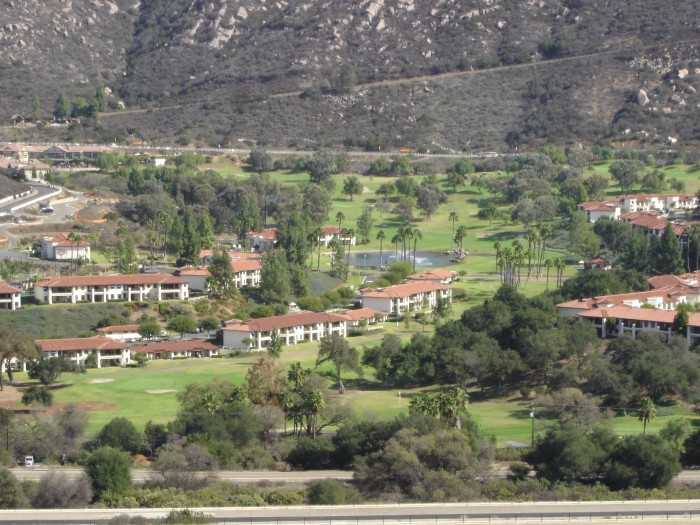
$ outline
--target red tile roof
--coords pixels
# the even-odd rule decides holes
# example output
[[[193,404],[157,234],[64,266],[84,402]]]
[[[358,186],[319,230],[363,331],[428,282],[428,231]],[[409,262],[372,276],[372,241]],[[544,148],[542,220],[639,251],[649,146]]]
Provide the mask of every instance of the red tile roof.
[[[422,293],[440,290],[448,290],[451,286],[427,281],[417,281],[398,285],[391,286],[381,289],[366,288],[361,290],[361,296],[364,298],[403,298]]]
[[[43,235],[43,239],[47,242],[55,244],[55,246],[64,247],[86,247],[90,246],[90,242],[83,240],[77,242],[70,240],[67,234],[63,233],[56,233],[54,234],[47,234]]]
[[[246,233],[246,237],[261,237],[267,240],[275,240],[278,229],[275,227],[271,227],[273,228],[268,228],[258,232],[250,231]]]
[[[82,350],[121,350],[127,348],[128,345],[106,337],[101,337],[82,338],[53,339],[37,340],[34,342],[45,352],[56,352]]]
[[[22,291],[21,290],[1,281],[0,284],[0,294],[12,294],[19,293]]]
[[[437,269],[428,271],[416,273],[408,276],[407,279],[412,281],[435,280],[439,280],[450,279],[454,278],[457,274],[457,272],[443,269]]]
[[[139,324],[134,324],[132,325],[119,325],[97,328],[96,331],[104,333],[120,333],[137,332],[139,328]]]
[[[186,266],[177,270],[173,275],[180,276],[202,276],[207,277],[211,275],[209,271],[204,267],[200,267]]]
[[[672,284],[654,289],[650,291],[636,292],[595,297],[569,301],[557,304],[557,308],[563,308],[584,309],[588,310],[595,309],[600,309],[608,305],[611,307],[620,306],[626,306],[623,301],[630,301],[637,300],[644,303],[646,299],[658,297],[662,297],[665,302],[676,302],[679,296],[699,295],[694,289],[679,282],[673,282]],[[674,277],[672,276],[659,276],[662,277]]]
[[[607,211],[614,212],[615,208],[618,208],[622,205],[616,201],[590,201],[578,205],[579,208],[584,211]]]
[[[168,341],[149,343],[131,347],[131,352],[144,353],[152,353],[172,351],[173,352],[179,352],[205,350],[217,351],[219,347],[207,341],[195,340],[183,340],[181,341]]]
[[[232,260],[231,265],[234,273],[237,273],[245,271],[254,271],[262,269],[262,264],[260,260],[253,259],[249,260]]]
[[[301,311],[301,312],[279,316],[270,317],[255,319],[248,321],[232,320],[227,322],[223,330],[242,331],[268,332],[274,330],[296,326],[301,326],[324,323],[330,323],[345,322],[347,319],[341,315],[322,312]]]
[[[339,312],[339,315],[348,319],[352,321],[357,321],[373,319],[377,317],[385,318],[389,316],[386,312],[382,312],[371,308],[359,308],[361,309],[349,310],[343,312]]]
[[[605,308],[581,312],[577,314],[579,317],[597,319],[622,319],[630,321],[649,322],[656,322],[672,324],[677,312],[673,311],[643,308],[636,308],[621,306],[616,307]],[[700,313],[692,312],[687,313],[689,317],[688,326],[700,327]]]
[[[169,274],[129,274],[125,275],[84,276],[56,277],[50,277],[37,282],[35,286],[48,287],[100,286],[115,285],[137,285],[160,284],[186,284],[186,281]]]

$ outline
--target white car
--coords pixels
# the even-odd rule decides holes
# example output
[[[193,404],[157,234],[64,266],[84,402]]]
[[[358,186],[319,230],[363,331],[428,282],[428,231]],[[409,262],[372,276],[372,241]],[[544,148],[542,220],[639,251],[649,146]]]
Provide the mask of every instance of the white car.
[[[25,456],[24,461],[24,466],[30,467],[34,465],[34,460],[33,456]]]

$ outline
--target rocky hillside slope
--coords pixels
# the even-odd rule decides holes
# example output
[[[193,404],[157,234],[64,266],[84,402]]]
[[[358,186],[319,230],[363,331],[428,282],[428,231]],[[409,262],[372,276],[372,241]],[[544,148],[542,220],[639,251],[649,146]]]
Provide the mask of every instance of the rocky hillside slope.
[[[73,131],[73,135],[121,136],[129,133],[155,140],[224,144],[243,138],[271,140],[280,143],[295,141],[426,147],[500,149],[546,140],[587,142],[611,137],[663,141],[672,136],[688,142],[700,138],[697,46],[700,41],[700,3],[692,0],[430,0],[276,0],[60,1],[0,0],[0,17],[6,21],[0,33],[0,65],[6,74],[0,78],[0,105],[4,118],[13,113],[30,113],[32,92],[40,96],[45,115],[50,113],[58,91],[89,97],[98,84],[108,85],[127,110],[100,117],[100,124]]]

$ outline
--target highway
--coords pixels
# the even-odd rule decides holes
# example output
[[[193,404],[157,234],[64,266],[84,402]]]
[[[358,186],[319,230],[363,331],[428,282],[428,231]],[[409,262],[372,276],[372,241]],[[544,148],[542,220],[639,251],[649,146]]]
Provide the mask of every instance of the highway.
[[[700,500],[680,501],[570,502],[482,503],[414,504],[397,504],[342,506],[312,506],[225,508],[200,508],[196,511],[213,516],[218,523],[281,524],[368,524],[373,523],[398,524],[486,522],[491,523],[558,522],[570,522],[607,523],[614,521],[658,523],[676,520],[690,522],[700,522]],[[80,509],[76,510],[20,510],[14,511],[0,510],[0,524],[51,523],[69,523],[73,524],[92,523],[120,515],[141,516],[149,518],[159,518],[164,516],[172,509]]]

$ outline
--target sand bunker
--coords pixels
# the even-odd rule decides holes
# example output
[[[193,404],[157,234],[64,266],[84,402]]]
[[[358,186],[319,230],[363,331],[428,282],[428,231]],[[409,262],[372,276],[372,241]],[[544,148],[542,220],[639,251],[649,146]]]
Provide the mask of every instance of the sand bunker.
[[[154,390],[145,390],[146,393],[151,394],[157,394],[172,393],[177,392],[177,390],[169,389],[156,389]]]
[[[101,378],[99,379],[94,379],[89,382],[89,384],[99,384],[110,383],[114,381],[114,379],[110,378]]]

